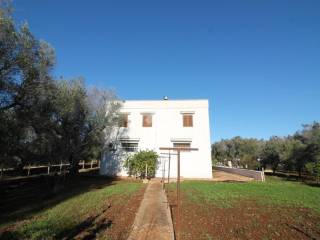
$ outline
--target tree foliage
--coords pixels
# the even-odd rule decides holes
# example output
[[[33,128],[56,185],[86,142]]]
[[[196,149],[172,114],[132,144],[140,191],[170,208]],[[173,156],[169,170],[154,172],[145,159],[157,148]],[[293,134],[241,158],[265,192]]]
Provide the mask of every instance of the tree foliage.
[[[255,169],[259,167],[270,167],[274,172],[280,169],[288,171],[296,171],[301,178],[302,172],[308,171],[311,174],[319,178],[320,172],[320,123],[316,122],[312,122],[314,123],[303,125],[302,130],[298,131],[292,136],[282,137],[273,136],[269,140],[245,139],[238,137],[233,138],[229,140],[223,140],[212,145],[212,158],[214,163],[227,165],[227,161],[231,161],[234,166],[243,167],[247,166],[248,168]]]
[[[50,71],[54,65],[55,59],[54,50],[46,43],[35,39],[29,30],[28,25],[24,24],[19,28],[16,27],[8,9],[0,9],[0,105],[0,119],[2,123],[0,129],[1,138],[0,143],[0,152],[1,162],[11,165],[12,163],[22,166],[31,161],[39,162],[42,161],[44,152],[48,151],[49,145],[50,126],[51,111],[53,110],[52,99],[54,95],[55,84],[53,80],[50,76]]]
[[[298,133],[297,134],[297,138],[301,139],[301,141],[305,146],[303,153],[303,156],[307,159],[306,164],[307,171],[315,176],[316,176],[318,183],[320,179],[320,123],[316,122],[313,123],[308,125],[304,125],[304,127],[302,131]]]
[[[112,104],[118,98],[112,91],[93,88],[87,89],[82,78],[67,80],[62,79],[58,80],[54,79],[51,72],[55,65],[55,51],[48,43],[36,39],[30,31],[27,24],[22,24],[20,28],[15,24],[10,6],[6,4],[0,8],[0,131],[0,166],[5,167],[14,167],[19,169],[28,164],[70,162],[72,172],[78,172],[78,161],[95,158],[99,158],[103,149],[106,135],[108,132],[104,130],[114,124],[114,116],[119,108],[118,104]]]
[[[256,169],[259,165],[258,158],[259,158],[261,149],[263,142],[259,140],[251,138],[249,139],[245,139],[240,137],[236,137],[229,140],[223,140],[212,145],[212,157],[213,161],[217,164],[227,165],[228,161],[231,161],[233,166],[243,167],[247,167],[252,169]]]
[[[284,152],[285,142],[284,144],[284,139],[279,137],[273,136],[275,137],[271,137],[269,141],[267,141],[263,148],[262,153],[262,163],[265,167],[268,163],[270,165],[273,172],[275,172],[277,169],[282,159],[282,155]]]

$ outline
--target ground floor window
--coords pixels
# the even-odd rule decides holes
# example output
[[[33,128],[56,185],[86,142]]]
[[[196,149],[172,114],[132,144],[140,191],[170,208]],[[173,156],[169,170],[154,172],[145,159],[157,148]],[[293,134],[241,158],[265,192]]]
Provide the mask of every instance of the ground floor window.
[[[174,144],[173,142],[173,147],[182,148],[190,148],[191,147],[191,143],[189,142],[185,143],[187,142],[183,143],[175,142]]]
[[[138,149],[138,143],[136,142],[121,142],[121,148],[123,151],[130,152],[136,152]]]

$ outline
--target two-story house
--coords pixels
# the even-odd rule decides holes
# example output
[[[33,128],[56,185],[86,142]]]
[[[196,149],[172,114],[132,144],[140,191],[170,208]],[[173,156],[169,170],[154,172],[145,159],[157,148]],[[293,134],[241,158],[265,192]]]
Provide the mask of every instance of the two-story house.
[[[187,147],[198,148],[198,151],[181,152],[181,176],[185,178],[212,178],[211,152],[209,118],[209,107],[208,100],[168,100],[165,98],[162,100],[137,100],[123,101],[121,109],[121,124],[118,128],[113,130],[112,136],[108,141],[109,146],[102,159],[100,167],[100,173],[104,175],[115,176],[127,176],[126,170],[123,167],[123,162],[128,155],[140,150],[155,150],[159,155],[159,162],[156,177],[167,176],[169,163],[168,156],[165,151],[160,151],[159,147]],[[177,168],[177,159],[176,155],[171,155],[170,174],[171,177],[176,177]]]

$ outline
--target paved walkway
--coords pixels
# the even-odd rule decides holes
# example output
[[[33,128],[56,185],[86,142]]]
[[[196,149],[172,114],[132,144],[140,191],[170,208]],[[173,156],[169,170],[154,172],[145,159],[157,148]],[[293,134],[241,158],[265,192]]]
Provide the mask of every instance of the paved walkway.
[[[152,179],[149,183],[145,192],[144,197],[142,201],[137,214],[133,225],[133,229],[128,239],[129,240],[146,240],[150,239],[159,240],[174,240],[173,226],[171,218],[170,209],[167,205],[167,199],[162,187],[160,180],[156,179]]]

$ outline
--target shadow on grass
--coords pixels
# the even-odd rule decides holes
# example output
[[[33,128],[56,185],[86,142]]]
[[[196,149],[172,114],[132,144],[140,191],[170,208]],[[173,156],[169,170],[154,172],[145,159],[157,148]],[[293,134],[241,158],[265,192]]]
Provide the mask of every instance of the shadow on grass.
[[[104,218],[99,217],[103,214],[100,214],[95,216],[89,217],[85,220],[74,227],[70,229],[66,229],[58,235],[53,237],[53,239],[62,239],[69,240],[77,238],[79,239],[88,240],[96,239],[97,234],[102,232],[111,227],[113,222],[111,221],[113,220],[108,220]],[[16,231],[5,231],[5,232],[1,234],[1,239],[4,240],[15,240],[22,239],[25,237],[21,235],[20,234],[20,233]]]
[[[224,180],[220,181],[215,181],[218,183],[247,183],[251,181],[247,181],[235,180]]]
[[[291,224],[285,223],[285,225],[289,228],[294,230],[302,234],[306,237],[307,237],[307,239],[317,240],[318,239],[312,236],[306,231],[302,230],[298,227],[295,226]]]
[[[112,225],[112,220],[109,220],[104,217],[103,217],[105,212],[112,206],[110,205],[99,214],[95,214],[97,215],[89,217],[88,218],[71,229],[67,229],[60,234],[57,238],[58,239],[63,239],[68,240],[75,239],[80,233],[82,239],[88,240],[95,239],[97,234],[111,227]]]
[[[52,207],[70,198],[95,189],[98,189],[115,184],[113,182],[117,179],[100,176],[96,173],[82,173],[75,176],[68,176],[64,178],[63,176],[40,176],[36,178],[19,180],[17,181],[6,181],[0,183],[0,226],[17,220],[21,220],[26,218],[41,211]],[[15,239],[13,235],[11,239]]]
[[[320,187],[320,183],[318,183],[313,179],[310,177],[300,177],[294,174],[289,174],[281,172],[272,173],[266,172],[265,171],[265,175],[272,178],[273,177],[275,177],[282,181],[297,182],[310,186],[315,187]]]

